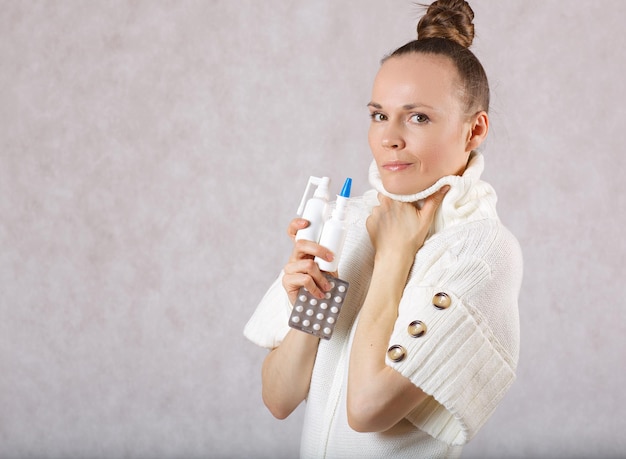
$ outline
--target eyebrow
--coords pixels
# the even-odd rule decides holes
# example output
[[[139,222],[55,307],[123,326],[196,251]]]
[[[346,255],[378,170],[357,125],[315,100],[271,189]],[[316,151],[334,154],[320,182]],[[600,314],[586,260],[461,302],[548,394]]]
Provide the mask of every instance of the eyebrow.
[[[408,111],[412,110],[416,108],[427,108],[432,110],[436,110],[431,106],[426,104],[418,103],[414,103],[412,104],[406,104],[402,106],[402,110]],[[372,107],[376,109],[383,109],[382,105],[379,104],[374,102],[370,102],[366,105],[369,107]]]

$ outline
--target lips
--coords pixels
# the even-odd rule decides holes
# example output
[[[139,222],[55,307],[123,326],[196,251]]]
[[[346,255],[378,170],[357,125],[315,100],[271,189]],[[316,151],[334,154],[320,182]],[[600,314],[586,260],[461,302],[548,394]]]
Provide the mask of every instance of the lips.
[[[409,162],[396,161],[392,161],[384,164],[382,169],[392,172],[397,172],[405,170],[409,168],[414,164]]]

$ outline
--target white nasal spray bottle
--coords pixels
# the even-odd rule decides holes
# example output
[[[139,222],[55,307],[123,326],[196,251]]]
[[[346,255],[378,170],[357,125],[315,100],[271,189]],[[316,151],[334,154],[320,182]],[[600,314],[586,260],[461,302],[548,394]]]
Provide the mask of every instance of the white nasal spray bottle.
[[[321,178],[310,176],[298,210],[297,215],[309,221],[309,226],[297,231],[295,238],[297,240],[301,239],[318,242],[320,237],[325,220],[329,194],[328,190],[330,181],[329,177],[321,177]],[[311,186],[316,185],[317,187],[313,195],[308,201],[306,200],[310,193]]]
[[[347,178],[342,189],[341,194],[337,196],[336,206],[330,219],[324,225],[319,241],[320,245],[332,251],[335,256],[331,263],[316,256],[315,261],[322,271],[331,272],[337,271],[339,260],[345,239],[346,231],[345,223],[346,209],[350,195],[352,180],[351,178]]]

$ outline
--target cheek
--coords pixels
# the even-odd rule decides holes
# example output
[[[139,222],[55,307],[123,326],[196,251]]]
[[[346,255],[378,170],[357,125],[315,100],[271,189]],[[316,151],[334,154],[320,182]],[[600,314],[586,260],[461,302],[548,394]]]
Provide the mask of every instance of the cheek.
[[[436,135],[432,136],[429,140],[429,150],[437,152],[439,157],[451,159],[450,158],[455,156],[455,151],[457,153],[463,149],[463,134],[461,130],[451,126],[446,129],[441,131]]]
[[[420,141],[416,149],[421,161],[431,164],[436,163],[446,157],[449,146],[448,142],[440,136],[431,136],[427,137],[423,137]]]
[[[375,126],[371,126],[368,131],[368,143],[373,156],[378,162],[378,154],[381,147],[381,142],[377,130]]]
[[[441,169],[443,165],[447,162],[447,154],[441,148],[434,148],[425,150],[420,158],[422,166],[423,171],[427,172],[431,172],[438,173]]]
[[[429,165],[429,170],[435,174],[441,176],[458,174],[468,160],[464,152],[463,144],[457,132],[452,135],[442,137],[431,143],[427,152],[428,157],[424,159]]]
[[[431,173],[442,176],[448,175],[449,170],[456,168],[454,157],[457,156],[453,153],[457,150],[456,146],[451,144],[452,139],[448,138],[437,137],[430,139],[421,145],[419,157],[422,164],[422,171]]]

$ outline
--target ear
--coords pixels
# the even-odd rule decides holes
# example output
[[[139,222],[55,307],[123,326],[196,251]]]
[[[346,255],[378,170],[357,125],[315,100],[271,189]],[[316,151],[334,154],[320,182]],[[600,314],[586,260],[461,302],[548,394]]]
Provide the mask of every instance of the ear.
[[[484,111],[480,111],[475,115],[470,123],[470,130],[468,133],[466,144],[466,152],[470,152],[480,146],[487,136],[489,128],[489,121],[488,114]]]

